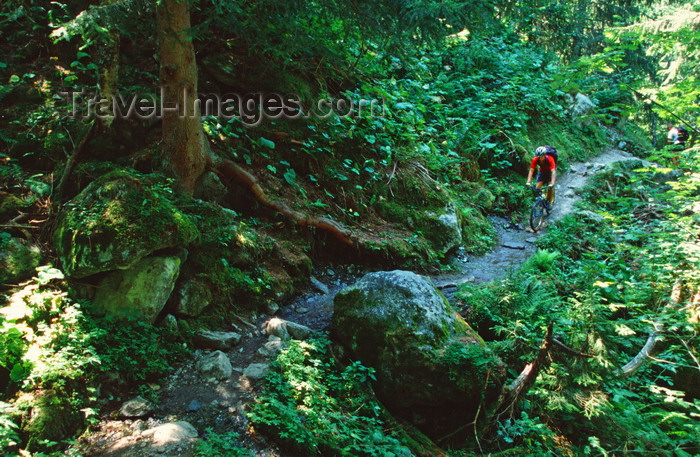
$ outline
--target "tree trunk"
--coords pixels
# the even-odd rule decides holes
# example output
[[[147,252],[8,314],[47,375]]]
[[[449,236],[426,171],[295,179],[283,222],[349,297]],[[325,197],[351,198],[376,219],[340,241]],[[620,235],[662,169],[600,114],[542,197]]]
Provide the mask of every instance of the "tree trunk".
[[[197,95],[197,68],[191,34],[190,15],[188,0],[161,0],[157,8],[157,22],[160,69],[163,144],[162,149],[164,162],[175,179],[175,188],[191,195],[197,180],[205,169],[207,157],[206,151],[206,141],[202,127],[199,106],[195,102]]]

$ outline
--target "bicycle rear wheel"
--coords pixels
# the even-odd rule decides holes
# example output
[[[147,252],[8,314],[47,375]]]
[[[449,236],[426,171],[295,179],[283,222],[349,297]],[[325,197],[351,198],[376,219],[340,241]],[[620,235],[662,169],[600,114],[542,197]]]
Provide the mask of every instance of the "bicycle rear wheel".
[[[543,198],[538,198],[533,204],[531,208],[530,217],[529,221],[531,229],[536,232],[542,227],[545,216],[545,206]]]

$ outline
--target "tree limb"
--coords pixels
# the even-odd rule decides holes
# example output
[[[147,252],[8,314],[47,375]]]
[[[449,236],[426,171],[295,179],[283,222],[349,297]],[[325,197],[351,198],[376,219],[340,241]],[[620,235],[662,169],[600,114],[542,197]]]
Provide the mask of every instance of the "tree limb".
[[[657,322],[652,323],[654,328],[649,334],[647,340],[642,348],[637,355],[633,358],[618,371],[620,376],[627,377],[633,374],[642,367],[645,361],[650,358],[654,351],[656,345],[660,339],[660,334],[664,329],[663,323]],[[683,285],[681,281],[677,281],[673,286],[669,302],[666,307],[670,307],[677,306],[680,301]]]
[[[58,185],[54,194],[54,204],[57,208],[60,206],[65,188],[78,160],[85,148],[88,142],[91,140],[100,124],[95,120],[93,119],[91,124],[88,130],[79,143],[74,149],[64,168],[64,170]]]
[[[516,409],[518,403],[534,383],[538,375],[546,361],[553,340],[552,335],[553,325],[551,322],[547,328],[546,333],[539,350],[534,360],[530,363],[526,365],[518,377],[509,386],[504,386],[501,392],[497,406],[491,420],[492,424],[500,421],[505,416],[513,419]]]
[[[323,217],[311,217],[290,208],[284,203],[270,199],[258,182],[257,178],[231,160],[225,159],[219,161],[213,165],[213,171],[222,178],[225,185],[230,188],[233,183],[237,183],[247,188],[253,195],[258,202],[264,206],[279,212],[284,216],[292,220],[302,227],[313,227],[328,232],[338,240],[344,244],[351,246],[355,246],[354,238],[351,233],[336,222]]]

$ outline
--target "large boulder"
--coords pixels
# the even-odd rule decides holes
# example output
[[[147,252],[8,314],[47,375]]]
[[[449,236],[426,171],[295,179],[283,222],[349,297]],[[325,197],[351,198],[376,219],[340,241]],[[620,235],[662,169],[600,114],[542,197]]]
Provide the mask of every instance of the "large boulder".
[[[484,400],[493,400],[500,390],[500,384],[504,374],[502,364],[479,336],[450,306],[444,297],[429,280],[410,272],[398,271],[370,273],[337,294],[334,301],[333,334],[349,351],[351,356],[376,370],[375,391],[385,404],[399,414],[403,412],[418,425],[440,418],[448,422],[473,415]]]
[[[127,270],[117,270],[107,275],[101,282],[93,300],[96,312],[139,320],[150,324],[154,323],[156,318],[164,307],[173,290],[180,271],[181,258],[176,256],[166,257],[148,257],[139,261]]]
[[[29,244],[18,238],[8,237],[0,237],[0,283],[7,284],[30,278],[36,273],[36,269],[39,265],[41,260],[41,252],[38,246]]]
[[[184,246],[198,235],[197,228],[191,220],[176,208],[169,198],[166,187],[134,172],[118,170],[102,176],[89,185],[63,208],[57,218],[54,240],[56,252],[60,259],[65,273],[75,279],[102,272],[128,268],[155,251],[166,248]]]

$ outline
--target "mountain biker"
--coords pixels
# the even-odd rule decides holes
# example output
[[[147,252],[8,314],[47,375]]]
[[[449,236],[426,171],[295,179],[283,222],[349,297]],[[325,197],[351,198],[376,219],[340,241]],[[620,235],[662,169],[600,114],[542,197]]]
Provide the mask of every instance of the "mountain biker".
[[[556,180],[556,170],[555,149],[550,146],[539,146],[535,151],[535,156],[531,162],[526,184],[529,188],[531,184],[535,169],[539,166],[539,172],[536,181],[536,188],[540,188],[545,184],[549,185],[547,193],[547,200],[550,205],[554,202],[554,187]]]
[[[679,154],[685,147],[685,143],[688,138],[688,133],[686,129],[682,126],[678,126],[668,125],[667,144],[671,151],[673,151],[672,162],[677,166],[679,162]]]
[[[688,131],[682,126],[677,126],[669,125],[668,127],[667,144],[675,146],[682,150],[685,146],[688,136]]]

